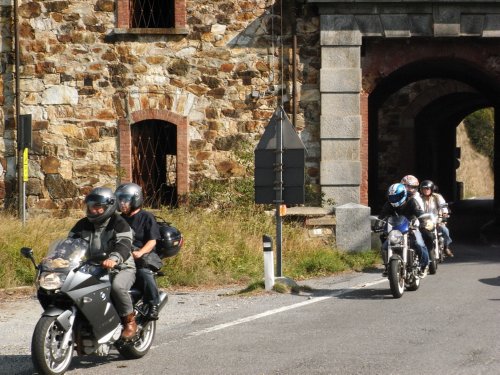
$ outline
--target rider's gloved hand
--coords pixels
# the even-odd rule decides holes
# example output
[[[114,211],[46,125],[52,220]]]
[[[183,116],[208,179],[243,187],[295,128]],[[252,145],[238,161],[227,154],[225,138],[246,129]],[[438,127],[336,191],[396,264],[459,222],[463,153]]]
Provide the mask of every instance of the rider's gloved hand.
[[[117,264],[118,263],[114,260],[108,258],[102,262],[102,266],[106,269],[113,269]]]

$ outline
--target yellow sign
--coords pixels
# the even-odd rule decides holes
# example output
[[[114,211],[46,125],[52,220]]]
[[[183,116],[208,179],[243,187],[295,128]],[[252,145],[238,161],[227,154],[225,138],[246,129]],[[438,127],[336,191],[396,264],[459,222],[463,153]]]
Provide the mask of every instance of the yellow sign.
[[[28,182],[28,148],[24,148],[23,153],[23,180],[24,182]]]

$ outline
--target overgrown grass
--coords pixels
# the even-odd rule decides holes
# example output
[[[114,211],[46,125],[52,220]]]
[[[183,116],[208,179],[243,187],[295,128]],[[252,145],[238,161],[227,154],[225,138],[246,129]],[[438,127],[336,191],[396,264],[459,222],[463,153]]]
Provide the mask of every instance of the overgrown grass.
[[[181,209],[161,211],[160,215],[178,227],[184,235],[185,243],[180,253],[175,257],[167,259],[164,267],[165,277],[158,279],[161,287],[192,287],[219,286],[231,283],[250,285],[263,279],[263,265],[262,234],[268,234],[275,238],[275,229],[274,218],[260,209],[227,209],[223,210]],[[55,239],[65,236],[77,219],[29,218],[24,228],[18,219],[2,214],[0,218],[0,289],[32,284],[34,280],[34,271],[32,265],[19,255],[19,249],[24,246],[33,247],[37,261],[41,259],[50,243]],[[329,275],[350,270],[362,270],[380,262],[376,252],[354,253],[345,253],[334,250],[331,244],[320,238],[309,238],[306,229],[296,223],[285,223],[283,227],[282,261],[283,275],[299,280],[313,277]]]

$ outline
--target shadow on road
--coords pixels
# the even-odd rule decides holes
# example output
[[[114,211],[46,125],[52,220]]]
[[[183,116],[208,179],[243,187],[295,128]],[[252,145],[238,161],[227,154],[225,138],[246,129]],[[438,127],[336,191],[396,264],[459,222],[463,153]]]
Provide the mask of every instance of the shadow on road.
[[[500,286],[500,276],[499,276],[495,278],[479,279],[479,281],[485,284],[493,286]]]
[[[34,369],[32,363],[31,356],[27,355],[0,355],[0,374],[25,375],[31,375],[38,374]],[[106,357],[99,357],[94,355],[86,356],[74,356],[71,365],[68,370],[75,370],[94,369],[96,372],[99,371],[98,367],[111,362],[124,360],[118,353],[111,353]]]

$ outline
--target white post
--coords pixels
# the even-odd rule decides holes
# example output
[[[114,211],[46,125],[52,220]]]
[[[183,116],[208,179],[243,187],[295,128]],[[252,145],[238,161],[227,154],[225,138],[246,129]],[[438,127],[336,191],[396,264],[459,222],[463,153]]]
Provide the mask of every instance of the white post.
[[[263,240],[264,262],[264,270],[265,290],[272,290],[275,281],[274,278],[274,263],[273,258],[272,241],[271,236],[263,235]]]

